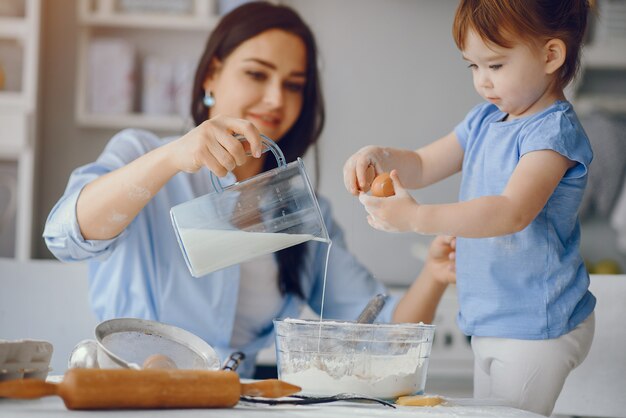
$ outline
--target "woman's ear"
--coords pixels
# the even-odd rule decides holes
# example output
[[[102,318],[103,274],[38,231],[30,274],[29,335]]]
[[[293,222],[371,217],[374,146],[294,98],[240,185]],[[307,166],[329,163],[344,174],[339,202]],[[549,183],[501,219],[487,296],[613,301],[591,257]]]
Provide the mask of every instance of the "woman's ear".
[[[566,57],[566,45],[562,40],[554,38],[547,41],[545,44],[543,49],[545,54],[546,74],[553,74],[562,67],[565,61]]]
[[[213,90],[212,86],[216,81],[219,77],[220,72],[223,65],[221,61],[214,57],[211,61],[208,70],[207,75],[203,83],[203,88],[205,91],[209,90]]]

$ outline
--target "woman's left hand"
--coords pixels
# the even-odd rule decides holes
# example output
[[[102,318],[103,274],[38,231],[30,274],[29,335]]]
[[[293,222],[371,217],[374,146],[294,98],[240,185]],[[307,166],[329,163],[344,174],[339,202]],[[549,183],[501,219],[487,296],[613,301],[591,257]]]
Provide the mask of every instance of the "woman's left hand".
[[[407,232],[411,231],[415,232],[412,225],[418,209],[420,205],[408,192],[401,184],[396,170],[392,170],[390,174],[395,192],[395,195],[387,197],[374,197],[362,192],[359,196],[359,200],[364,206],[368,214],[368,223],[374,228],[382,231],[391,232]]]
[[[429,248],[428,256],[425,263],[424,270],[428,271],[433,279],[444,284],[451,284],[456,283],[456,237],[439,235],[434,239]]]

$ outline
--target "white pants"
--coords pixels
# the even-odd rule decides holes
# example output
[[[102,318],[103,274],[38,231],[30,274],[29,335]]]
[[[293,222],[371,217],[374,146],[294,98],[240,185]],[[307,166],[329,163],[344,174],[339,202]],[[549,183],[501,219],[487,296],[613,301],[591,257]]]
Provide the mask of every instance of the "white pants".
[[[472,337],[471,343],[475,358],[474,367],[474,397],[480,399],[502,399],[514,407],[549,416],[552,411],[569,373],[585,359],[591,347],[595,326],[595,316],[593,312],[587,319],[567,334],[555,339],[539,340],[524,340],[484,337]]]

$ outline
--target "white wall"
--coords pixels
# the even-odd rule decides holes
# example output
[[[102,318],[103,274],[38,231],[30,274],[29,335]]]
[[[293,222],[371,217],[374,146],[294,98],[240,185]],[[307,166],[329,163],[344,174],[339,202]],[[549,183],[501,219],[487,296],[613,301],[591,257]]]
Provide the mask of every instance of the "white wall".
[[[457,3],[453,1],[421,0],[318,0],[314,1],[292,0],[291,4],[298,9],[316,34],[322,56],[322,73],[328,118],[320,146],[321,171],[319,192],[332,199],[336,217],[345,230],[349,246],[379,279],[392,283],[409,283],[420,269],[421,263],[411,255],[411,248],[416,242],[429,243],[431,238],[408,234],[391,234],[373,230],[367,223],[364,210],[357,199],[348,194],[343,185],[342,166],[346,159],[363,145],[374,144],[415,149],[450,132],[479,98],[472,88],[471,75],[452,40],[451,27]],[[456,199],[459,181],[458,177],[414,194],[423,203],[452,201]]]

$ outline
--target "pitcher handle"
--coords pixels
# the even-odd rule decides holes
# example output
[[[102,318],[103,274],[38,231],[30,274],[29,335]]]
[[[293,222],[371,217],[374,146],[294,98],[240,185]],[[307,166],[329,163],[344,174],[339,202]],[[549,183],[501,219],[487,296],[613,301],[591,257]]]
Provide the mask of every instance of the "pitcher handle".
[[[271,151],[277,161],[279,167],[287,165],[286,160],[282,151],[274,141],[265,135],[261,134],[262,142],[264,146],[262,153],[269,151]],[[215,190],[220,193],[224,190],[215,174],[211,171],[210,173],[211,177],[211,182]],[[244,136],[239,134],[232,135],[237,139],[242,142],[247,140]],[[247,155],[251,155],[248,151]]]

